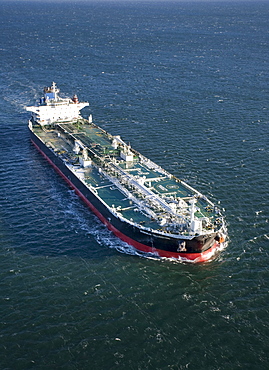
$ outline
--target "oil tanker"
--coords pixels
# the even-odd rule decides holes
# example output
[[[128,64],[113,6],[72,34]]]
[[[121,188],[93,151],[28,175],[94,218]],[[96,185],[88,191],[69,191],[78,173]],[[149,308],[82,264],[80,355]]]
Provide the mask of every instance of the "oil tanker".
[[[174,176],[127,144],[119,135],[113,136],[93,122],[91,114],[87,120],[81,116],[80,111],[90,103],[80,102],[76,95],[71,98],[63,98],[59,96],[59,90],[53,81],[52,86],[44,88],[44,93],[37,104],[25,108],[32,113],[28,126],[32,143],[77,194],[106,226],[119,238],[138,250],[160,257],[197,262],[203,262],[211,259],[215,252],[224,246],[226,235],[225,221],[220,209],[205,196],[183,181]]]

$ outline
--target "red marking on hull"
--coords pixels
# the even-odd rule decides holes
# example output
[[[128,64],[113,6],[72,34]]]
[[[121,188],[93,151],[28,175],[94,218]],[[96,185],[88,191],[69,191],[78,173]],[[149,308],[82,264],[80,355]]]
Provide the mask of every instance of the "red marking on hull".
[[[80,197],[100,220],[104,224],[106,225],[108,229],[114,233],[114,235],[121,239],[123,241],[140,251],[148,253],[152,253],[161,257],[179,259],[183,259],[188,260],[194,262],[203,262],[207,261],[211,258],[214,253],[214,251],[218,248],[220,244],[216,242],[212,247],[205,251],[200,253],[181,253],[171,252],[150,247],[132,239],[124,234],[112,225],[94,206],[81,192],[71,181],[54,163],[40,148],[31,138],[32,142],[37,149],[42,155],[52,166],[56,171],[68,184],[71,188],[75,190],[76,194]]]

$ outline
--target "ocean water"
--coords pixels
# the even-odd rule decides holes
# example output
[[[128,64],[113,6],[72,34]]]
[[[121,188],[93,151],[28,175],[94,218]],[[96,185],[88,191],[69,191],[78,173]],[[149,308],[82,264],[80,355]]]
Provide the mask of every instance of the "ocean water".
[[[268,295],[269,273],[268,137],[269,125],[268,109],[269,103],[269,2],[240,2],[184,3],[180,2],[64,3],[17,3],[0,1],[1,30],[0,149],[0,370],[53,369],[78,370],[134,369],[211,369],[269,369],[269,322]],[[224,208],[229,236],[229,245],[210,262],[198,265],[150,259],[115,238],[82,203],[31,145],[27,129],[28,113],[24,108],[38,99],[44,86],[49,86],[54,80],[64,95],[78,94],[79,98],[90,102],[83,115],[93,114],[94,121],[113,134],[119,134],[134,147],[178,177],[186,181]]]

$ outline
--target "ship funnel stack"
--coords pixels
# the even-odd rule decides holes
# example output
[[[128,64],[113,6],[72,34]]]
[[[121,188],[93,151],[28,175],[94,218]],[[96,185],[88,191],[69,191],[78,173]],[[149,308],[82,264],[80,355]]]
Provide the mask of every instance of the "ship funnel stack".
[[[75,94],[72,99],[72,100],[75,104],[79,103],[78,96]]]

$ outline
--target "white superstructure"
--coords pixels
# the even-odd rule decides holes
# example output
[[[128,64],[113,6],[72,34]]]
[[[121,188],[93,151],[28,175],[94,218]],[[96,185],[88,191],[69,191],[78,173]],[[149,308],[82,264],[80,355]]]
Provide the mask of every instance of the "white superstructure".
[[[55,122],[62,122],[75,120],[80,117],[80,110],[90,104],[87,102],[79,102],[76,94],[73,99],[65,98],[66,99],[58,97],[59,90],[54,82],[53,82],[51,87],[46,87],[44,90],[44,97],[40,99],[40,105],[34,106],[26,107],[26,111],[32,111],[34,120],[41,125],[49,125]]]

